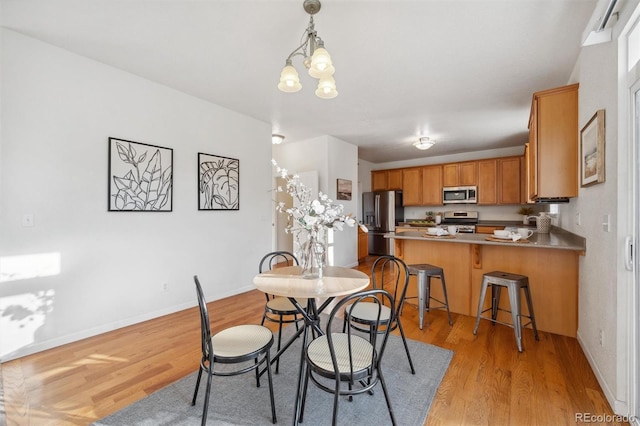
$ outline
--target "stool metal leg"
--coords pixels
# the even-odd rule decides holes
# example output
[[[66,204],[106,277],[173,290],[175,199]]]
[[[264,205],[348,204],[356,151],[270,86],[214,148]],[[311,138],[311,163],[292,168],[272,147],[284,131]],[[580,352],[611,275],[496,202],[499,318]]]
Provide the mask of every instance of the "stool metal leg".
[[[518,290],[518,287],[514,285],[510,285],[508,288],[509,297],[510,301],[512,318],[514,329],[515,337],[519,352],[522,352],[522,336],[521,311],[520,294]]]
[[[493,283],[489,283],[492,288],[492,303],[491,308],[492,320],[496,321],[500,303],[501,293],[502,287]],[[492,325],[495,326],[495,322],[492,322]]]
[[[418,300],[419,322],[419,327],[422,331],[423,327],[424,314],[426,299],[425,301],[425,296],[427,284],[426,274],[420,271],[417,276],[418,282]]]
[[[440,277],[441,282],[443,291],[444,299],[445,304],[448,317],[449,324],[452,325],[452,319],[449,308],[448,299],[444,275],[443,273]]]
[[[535,320],[535,316],[534,314],[532,301],[530,291],[528,285],[523,287],[524,290],[527,302],[528,309],[532,327],[536,341],[540,341],[539,337]]]
[[[476,335],[478,330],[479,325],[481,318],[482,310],[488,284],[489,284],[487,279],[483,278],[479,300],[477,312],[476,322],[474,327],[473,334]]]

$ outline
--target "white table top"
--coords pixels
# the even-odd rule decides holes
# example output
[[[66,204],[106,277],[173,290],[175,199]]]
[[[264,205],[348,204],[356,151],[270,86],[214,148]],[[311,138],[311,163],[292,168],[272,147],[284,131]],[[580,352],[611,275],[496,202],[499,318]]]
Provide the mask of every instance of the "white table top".
[[[329,266],[324,269],[323,278],[303,278],[301,266],[288,266],[290,267],[277,268],[255,276],[253,281],[257,288],[266,293],[280,296],[301,298],[332,297],[352,294],[366,288],[369,283],[369,276],[357,270],[343,267]]]

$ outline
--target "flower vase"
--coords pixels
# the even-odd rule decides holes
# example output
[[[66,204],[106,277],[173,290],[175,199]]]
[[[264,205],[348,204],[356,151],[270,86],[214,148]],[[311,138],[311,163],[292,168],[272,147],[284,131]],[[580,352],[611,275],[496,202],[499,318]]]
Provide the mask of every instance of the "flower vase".
[[[316,236],[309,236],[309,238],[303,245],[301,260],[301,264],[303,271],[302,276],[305,278],[322,278],[326,260],[326,245]]]

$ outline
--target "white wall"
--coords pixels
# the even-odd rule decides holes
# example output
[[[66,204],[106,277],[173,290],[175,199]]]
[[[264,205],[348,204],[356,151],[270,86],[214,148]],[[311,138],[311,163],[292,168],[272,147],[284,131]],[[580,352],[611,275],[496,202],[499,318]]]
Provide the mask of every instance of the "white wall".
[[[579,320],[578,337],[587,355],[594,362],[599,374],[605,381],[606,390],[611,396],[616,384],[616,283],[616,233],[617,193],[616,187],[617,117],[617,47],[615,42],[611,42],[582,48],[578,63],[579,73],[575,81],[580,83],[579,94],[579,129],[583,127],[599,109],[606,109],[606,148],[605,161],[606,179],[604,183],[580,189],[579,196],[560,208],[560,223],[562,227],[585,238],[587,247],[585,256],[580,259]],[[611,232],[604,232],[602,224],[604,214],[611,215],[613,223]],[[604,345],[600,345],[600,330],[602,330]],[[580,214],[580,226],[576,222],[576,216]]]
[[[254,288],[252,282],[260,257],[271,248],[271,178],[270,125],[239,114],[8,30],[2,30],[2,126],[0,256],[0,355],[2,361],[195,305],[193,274],[199,274],[208,299],[213,300]],[[109,136],[174,148],[174,182],[173,213],[135,213],[107,212],[107,150]],[[197,211],[197,152],[240,159],[240,211]],[[10,274],[10,261],[36,254],[48,254],[54,265],[30,261],[22,277]],[[34,214],[35,227],[21,227],[23,214]]]
[[[353,213],[358,218],[359,200],[356,196],[358,176],[358,170],[357,147],[330,136],[323,136],[294,143],[284,143],[273,147],[273,158],[277,161],[278,165],[292,173],[296,172],[300,173],[314,170],[318,172],[319,180],[319,191],[326,193],[337,203],[343,204],[345,214]],[[357,266],[357,228],[344,227],[344,231],[334,231],[333,243],[329,242],[333,249],[333,265],[349,267]],[[337,178],[352,180],[354,195],[350,201],[344,200],[336,200]]]

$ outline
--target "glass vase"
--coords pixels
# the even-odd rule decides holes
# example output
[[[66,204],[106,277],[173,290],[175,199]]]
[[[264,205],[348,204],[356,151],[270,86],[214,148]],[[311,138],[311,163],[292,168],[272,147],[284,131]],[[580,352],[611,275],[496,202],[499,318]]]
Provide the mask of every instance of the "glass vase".
[[[300,259],[303,270],[302,276],[305,278],[323,278],[323,270],[326,265],[326,253],[327,251],[325,242],[316,235],[309,235],[308,239],[302,246],[301,260]]]

